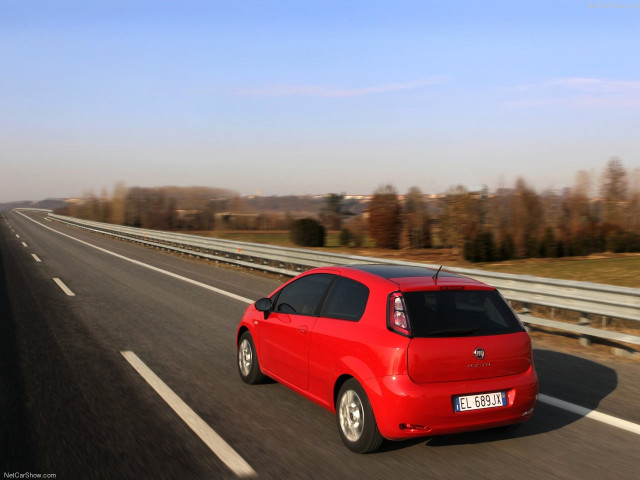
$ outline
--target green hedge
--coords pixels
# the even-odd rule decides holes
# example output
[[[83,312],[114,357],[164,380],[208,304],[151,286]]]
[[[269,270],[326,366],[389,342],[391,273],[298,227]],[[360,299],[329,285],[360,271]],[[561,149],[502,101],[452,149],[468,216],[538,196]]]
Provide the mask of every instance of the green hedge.
[[[310,247],[321,247],[325,245],[325,228],[316,220],[312,218],[303,218],[293,222],[290,232],[290,238],[296,245]]]

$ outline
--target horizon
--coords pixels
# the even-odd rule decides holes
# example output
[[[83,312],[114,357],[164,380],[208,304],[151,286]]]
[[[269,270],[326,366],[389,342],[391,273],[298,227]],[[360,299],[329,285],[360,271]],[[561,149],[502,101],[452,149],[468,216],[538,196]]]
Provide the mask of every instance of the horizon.
[[[375,195],[375,190],[368,193],[335,192],[317,193],[295,194],[243,194],[233,191],[228,192],[232,194],[224,198],[248,198],[297,197],[324,198],[333,195],[338,195],[348,199],[363,197],[369,199]],[[5,205],[21,203],[29,203],[36,204],[49,201],[62,201],[67,202],[76,200],[81,201],[86,200],[88,196],[78,196],[76,197],[48,197],[35,200],[31,199],[13,200],[4,202],[0,202],[0,205]],[[460,185],[466,189],[466,193],[473,194],[483,193],[484,187],[488,188],[488,196],[490,197],[501,192],[514,192],[517,186],[501,186],[491,189],[484,185],[478,188],[473,189]],[[217,190],[219,188],[214,186],[196,185],[183,186],[173,185],[168,185],[144,187],[135,185],[124,187],[128,190],[134,188],[141,188],[153,190],[160,190],[166,188],[188,189],[197,188]],[[573,187],[562,187],[564,188],[546,189],[540,192],[534,188],[534,192],[538,195],[543,196],[547,194],[561,195],[566,191],[571,191]],[[421,194],[432,199],[437,198],[444,198],[452,192],[450,191],[436,192],[427,192],[421,191]],[[592,191],[586,196],[591,200],[599,200],[602,198],[601,194],[596,192],[597,188],[591,188]],[[409,192],[401,192],[396,189],[397,196],[402,201]],[[104,198],[110,201],[114,199],[113,192],[105,192],[108,193]],[[638,182],[640,182],[640,168],[633,171],[638,175]],[[94,192],[88,192],[98,198],[103,198]]]

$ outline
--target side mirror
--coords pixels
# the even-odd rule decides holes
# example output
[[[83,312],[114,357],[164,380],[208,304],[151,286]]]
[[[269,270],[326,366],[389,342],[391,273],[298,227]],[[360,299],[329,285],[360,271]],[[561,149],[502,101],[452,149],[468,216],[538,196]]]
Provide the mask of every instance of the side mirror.
[[[269,311],[272,307],[272,303],[270,299],[268,298],[261,298],[255,302],[255,307],[257,310],[265,312],[265,311]]]
[[[272,303],[270,299],[268,298],[261,298],[255,302],[255,308],[259,311],[263,311],[264,315],[265,320],[268,316],[272,307]]]

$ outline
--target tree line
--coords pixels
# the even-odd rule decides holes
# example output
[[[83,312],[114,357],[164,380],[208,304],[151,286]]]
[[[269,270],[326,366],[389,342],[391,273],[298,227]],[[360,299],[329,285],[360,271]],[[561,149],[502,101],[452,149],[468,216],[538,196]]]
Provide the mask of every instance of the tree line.
[[[205,187],[126,187],[121,183],[115,186],[111,195],[104,190],[99,197],[89,192],[80,201],[69,203],[60,213],[103,222],[160,230],[203,231],[214,230],[290,230],[294,242],[309,245],[324,245],[325,231],[338,231],[340,244],[347,246],[364,246],[368,239],[379,248],[401,249],[448,248],[472,262],[488,262],[518,258],[575,256],[607,251],[616,252],[640,252],[640,168],[628,172],[619,158],[611,158],[599,176],[585,171],[578,172],[574,186],[559,191],[547,190],[539,193],[520,178],[512,188],[502,187],[492,191],[485,187],[479,191],[471,191],[460,184],[439,195],[426,195],[416,186],[401,196],[392,185],[380,186],[365,203],[333,193],[321,198],[271,197],[241,198],[237,193],[226,189]],[[313,221],[299,222],[302,217]]]
[[[104,189],[99,197],[91,192],[84,195],[82,199],[70,202],[63,208],[55,210],[59,213],[96,221],[142,228],[161,230],[169,230],[204,231],[227,226],[232,211],[240,210],[238,193],[226,189],[207,187],[127,187],[122,183],[118,183],[110,196]]]
[[[369,233],[377,244],[389,248],[413,248],[432,245],[448,246],[468,260],[475,262],[501,261],[516,258],[576,256],[608,251],[615,252],[640,252],[640,168],[628,173],[620,159],[614,157],[608,161],[598,183],[592,174],[582,171],[577,174],[575,185],[560,192],[549,190],[539,194],[522,179],[518,179],[513,188],[500,188],[491,193],[486,187],[480,191],[472,192],[462,186],[453,187],[427,209],[422,195],[417,188],[411,189],[402,201],[392,186],[380,187],[374,194],[369,207]],[[597,195],[590,194],[597,187]]]

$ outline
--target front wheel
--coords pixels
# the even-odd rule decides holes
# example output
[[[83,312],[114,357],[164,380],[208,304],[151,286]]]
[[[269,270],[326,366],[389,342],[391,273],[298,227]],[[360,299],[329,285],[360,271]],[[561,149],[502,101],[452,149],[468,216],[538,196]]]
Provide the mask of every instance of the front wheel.
[[[381,446],[383,439],[378,429],[371,405],[363,388],[354,378],[346,381],[340,389],[337,400],[336,415],[338,430],[344,444],[351,450],[357,453],[373,452]]]
[[[241,336],[239,341],[237,351],[238,369],[240,376],[245,383],[252,384],[258,384],[264,382],[264,375],[260,369],[254,343],[251,334],[246,330]]]

